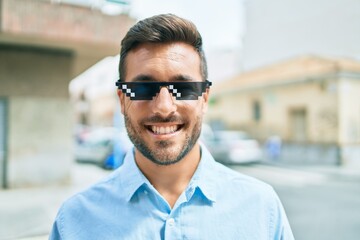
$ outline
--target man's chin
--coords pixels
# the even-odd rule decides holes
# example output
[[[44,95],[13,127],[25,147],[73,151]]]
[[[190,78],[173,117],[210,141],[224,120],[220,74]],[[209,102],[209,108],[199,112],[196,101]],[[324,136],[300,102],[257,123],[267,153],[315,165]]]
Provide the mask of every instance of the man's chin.
[[[168,149],[167,151],[172,150],[170,149],[174,147],[176,143],[173,141],[165,140],[161,140],[156,142],[155,143],[154,151],[160,151]]]
[[[181,159],[181,153],[179,149],[173,146],[164,146],[164,143],[162,143],[161,144],[162,147],[158,147],[152,150],[151,152],[151,156],[148,156],[149,160],[159,165],[169,165],[174,164],[180,161]],[[165,143],[165,144],[169,144],[167,143]]]

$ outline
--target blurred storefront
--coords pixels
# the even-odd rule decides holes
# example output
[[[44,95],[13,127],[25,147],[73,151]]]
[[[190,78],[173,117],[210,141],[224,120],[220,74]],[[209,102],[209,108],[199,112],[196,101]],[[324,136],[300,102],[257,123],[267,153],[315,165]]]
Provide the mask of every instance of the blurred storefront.
[[[115,55],[119,52],[120,41],[128,29],[135,21],[125,14],[108,15],[98,9],[87,6],[75,5],[60,1],[42,0],[0,0],[1,11],[0,18],[1,25],[0,32],[0,91],[1,109],[7,109],[1,113],[0,130],[0,150],[1,154],[0,167],[1,187],[13,187],[34,186],[67,183],[70,179],[70,169],[73,158],[72,148],[73,142],[73,110],[70,103],[69,94],[69,81],[106,56]]]
[[[304,56],[245,73],[218,84],[214,84],[212,91],[212,103],[208,116],[208,120],[215,123],[222,122],[226,127],[245,130],[258,139],[265,141],[273,136],[279,136],[282,140],[283,144],[281,156],[282,161],[304,164],[344,164],[348,165],[360,163],[360,62],[350,59],[337,59],[314,56]]]

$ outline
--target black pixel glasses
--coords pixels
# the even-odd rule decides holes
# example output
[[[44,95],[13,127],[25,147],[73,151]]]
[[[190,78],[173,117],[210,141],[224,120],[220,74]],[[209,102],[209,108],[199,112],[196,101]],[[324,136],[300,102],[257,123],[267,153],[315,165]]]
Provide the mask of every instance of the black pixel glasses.
[[[152,100],[160,91],[161,87],[167,87],[169,91],[176,100],[196,100],[213,84],[208,80],[200,82],[126,82],[119,80],[116,82],[116,86],[132,100]]]

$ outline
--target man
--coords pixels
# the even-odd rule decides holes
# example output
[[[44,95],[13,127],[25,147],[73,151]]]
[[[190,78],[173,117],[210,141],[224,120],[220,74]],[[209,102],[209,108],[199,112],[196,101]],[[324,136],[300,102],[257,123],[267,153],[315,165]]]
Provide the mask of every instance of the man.
[[[207,109],[210,83],[207,79],[207,67],[200,34],[192,23],[174,15],[169,14],[155,16],[139,22],[129,30],[122,42],[120,61],[120,79],[117,83],[119,100],[129,136],[135,148],[127,154],[123,165],[104,180],[65,202],[61,208],[54,224],[50,239],[227,239],[294,239],[282,206],[277,196],[271,187],[259,181],[235,172],[215,162],[205,147],[199,144],[198,140],[201,130],[203,116]]]

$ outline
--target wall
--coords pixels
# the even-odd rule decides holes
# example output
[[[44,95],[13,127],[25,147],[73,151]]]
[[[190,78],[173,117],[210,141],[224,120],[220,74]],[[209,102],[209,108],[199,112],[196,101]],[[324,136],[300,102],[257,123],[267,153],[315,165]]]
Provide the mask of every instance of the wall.
[[[19,46],[4,44],[0,44],[0,72],[1,82],[0,95],[5,96],[28,96],[51,97],[55,97],[68,98],[69,94],[68,87],[73,60],[73,55],[71,51],[64,51],[53,49],[43,48],[28,46]]]
[[[306,134],[309,142],[320,143],[335,143],[337,139],[338,126],[337,119],[337,95],[335,87],[337,81],[330,79],[321,81],[298,83],[290,85],[249,90],[231,94],[218,100],[211,108],[208,115],[208,120],[222,119],[228,127],[242,129],[247,131],[259,139],[264,140],[271,135],[276,134],[281,136],[284,140],[291,141],[289,111],[293,109],[306,108],[307,116],[306,122],[307,126],[307,130]],[[261,119],[257,123],[253,118],[252,105],[255,100],[261,103]]]
[[[339,118],[340,128],[338,136],[342,151],[341,150],[342,160],[344,164],[351,165],[355,165],[360,166],[360,93],[360,77],[350,79],[352,78],[346,77],[342,78],[339,84],[339,111],[340,113]]]
[[[339,120],[340,124],[339,135],[339,142],[342,144],[360,144],[360,79],[354,79],[342,78],[339,83],[339,113],[340,111]]]
[[[318,144],[310,143],[312,144],[306,143],[291,143],[287,142],[282,145],[281,156],[280,161],[285,162],[289,164],[300,165],[304,165],[308,164],[309,165],[313,164],[328,165],[339,165],[341,162],[340,157],[341,151],[337,144]]]
[[[8,98],[8,147],[7,151],[8,159],[7,169],[8,173],[8,187],[34,186],[58,183],[64,183],[69,181],[70,167],[72,160],[72,134],[71,109],[68,97],[68,86],[70,79],[71,69],[73,58],[71,52],[40,48],[0,45],[0,96]]]
[[[72,5],[60,4],[55,1],[25,0],[2,0],[2,18],[1,31],[8,33],[30,35],[34,37],[40,36],[42,38],[87,43],[105,43],[108,45],[119,45],[119,41],[133,22],[128,16],[124,15],[109,16],[104,14],[97,10],[86,7],[77,7]],[[112,27],[104,27],[107,26],[117,26],[116,28]]]
[[[71,78],[75,77],[99,61],[106,56],[110,56],[118,54],[120,49],[120,42],[129,27],[133,25],[135,20],[124,14],[111,16],[102,13],[100,10],[87,7],[83,7],[66,4],[51,0],[1,0],[0,8],[0,44],[34,46],[41,48],[62,49],[62,51],[68,50],[73,52],[74,56]]]
[[[8,187],[15,187],[36,186],[67,183],[70,179],[70,169],[73,159],[72,142],[72,137],[71,110],[67,99],[63,98],[39,97],[27,96],[29,97],[11,97],[9,100],[10,105],[9,120],[9,128],[8,171]]]

